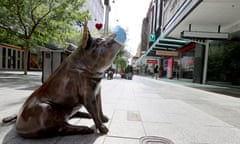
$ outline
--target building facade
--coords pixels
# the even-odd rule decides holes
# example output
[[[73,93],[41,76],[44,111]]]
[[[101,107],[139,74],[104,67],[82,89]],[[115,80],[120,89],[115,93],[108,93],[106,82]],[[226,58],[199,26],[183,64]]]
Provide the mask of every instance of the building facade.
[[[238,46],[240,26],[240,16],[239,14],[240,0],[222,0],[218,1],[208,0],[153,0],[151,5],[150,28],[150,35],[155,36],[155,41],[150,42],[146,52],[142,55],[138,61],[145,64],[151,58],[157,59],[159,65],[163,65],[166,72],[166,77],[171,78],[177,77],[190,79],[194,82],[201,83],[206,83],[212,81],[220,81],[240,84],[239,76],[235,73],[240,73],[240,60],[232,53],[239,53]],[[216,55],[226,57],[226,59],[220,63],[216,63],[217,60]],[[233,64],[227,68],[224,68],[224,66]],[[222,72],[220,73],[216,73],[216,69]],[[231,74],[234,74],[234,77],[230,77]],[[218,51],[223,51],[220,55]],[[230,48],[232,52],[228,52]],[[219,76],[212,77],[217,74]]]
[[[86,4],[85,5],[84,9],[88,9],[90,14],[91,19],[92,20],[88,21],[88,25],[91,32],[93,32],[97,30],[95,26],[97,22],[98,23],[102,23],[103,25],[104,21],[104,6],[102,2],[102,0],[87,0]]]
[[[21,47],[11,45],[3,43],[1,44],[0,45],[0,70],[21,70],[23,69],[23,65],[24,51]]]

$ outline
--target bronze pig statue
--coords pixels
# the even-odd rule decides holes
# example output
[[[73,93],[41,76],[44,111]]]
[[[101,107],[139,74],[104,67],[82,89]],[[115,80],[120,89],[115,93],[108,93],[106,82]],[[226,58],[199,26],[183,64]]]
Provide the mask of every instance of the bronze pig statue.
[[[86,126],[78,126],[69,124],[68,120],[72,118],[92,118],[97,129],[101,133],[105,134],[108,132],[108,128],[103,123],[108,121],[108,118],[102,113],[101,92],[100,83],[104,72],[112,63],[115,57],[121,48],[123,46],[113,38],[117,35],[113,34],[104,38],[92,38],[89,32],[86,23],[84,29],[84,33],[82,43],[72,54],[68,56],[58,68],[54,72],[41,87],[34,91],[28,99],[24,103],[17,117],[16,124],[16,130],[19,135],[28,138],[36,138],[47,137],[57,135],[64,135],[85,134],[94,133],[93,129]],[[83,105],[89,113],[84,113],[79,111],[79,110]]]

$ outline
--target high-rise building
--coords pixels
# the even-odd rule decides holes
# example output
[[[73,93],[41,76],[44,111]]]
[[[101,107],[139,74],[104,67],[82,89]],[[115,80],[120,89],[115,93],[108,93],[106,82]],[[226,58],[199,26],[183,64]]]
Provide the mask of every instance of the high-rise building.
[[[104,6],[102,2],[102,0],[87,0],[86,4],[85,5],[85,9],[88,9],[91,17],[91,19],[92,20],[88,21],[88,26],[91,32],[92,31],[97,30],[95,26],[97,22],[98,23],[99,23],[103,24],[104,22]],[[103,27],[102,28],[103,30]]]

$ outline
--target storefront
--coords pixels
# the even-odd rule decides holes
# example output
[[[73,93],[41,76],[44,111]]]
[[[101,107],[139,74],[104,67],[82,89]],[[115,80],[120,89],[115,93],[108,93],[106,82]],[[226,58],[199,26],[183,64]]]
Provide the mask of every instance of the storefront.
[[[203,78],[204,72],[203,74],[204,67],[205,49],[205,45],[203,44],[191,43],[186,46],[178,49],[176,51],[172,51],[156,50],[157,57],[151,57],[145,56],[147,57],[142,58],[142,65],[146,67],[145,68],[144,72],[147,73],[155,66],[153,65],[158,65],[163,67],[163,70],[162,77],[165,77],[169,79],[188,79],[195,83],[203,83]]]
[[[207,80],[210,84],[212,82],[225,83],[235,85],[240,85],[240,31],[231,34],[232,39],[231,40],[221,41],[216,40],[211,42],[209,48],[208,68],[207,73]]]
[[[166,56],[162,56],[163,61],[161,65],[163,64],[164,69],[166,72],[166,78],[173,79],[180,79],[178,78],[184,79],[188,79],[193,81],[194,82],[198,83],[202,83],[203,75],[204,58],[204,54],[205,46],[201,44],[191,43],[185,47],[181,48],[176,51],[177,55],[173,56],[170,55]]]
[[[21,47],[11,45],[3,43],[1,44],[0,45],[0,70],[22,70],[23,68],[24,51]]]
[[[8,44],[4,43],[1,43],[0,46],[0,70],[23,70],[24,64],[24,49],[21,47]],[[38,49],[33,52],[30,52],[29,56],[28,57],[28,70],[41,70],[42,68],[42,54]]]

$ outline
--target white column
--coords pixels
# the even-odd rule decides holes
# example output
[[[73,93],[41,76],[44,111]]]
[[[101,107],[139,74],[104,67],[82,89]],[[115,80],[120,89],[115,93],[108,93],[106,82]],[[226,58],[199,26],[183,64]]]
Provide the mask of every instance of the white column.
[[[202,83],[205,84],[206,84],[207,74],[208,57],[209,45],[209,40],[206,40],[205,44],[205,48],[204,61],[203,74],[203,78]]]
[[[52,72],[54,72],[61,63],[61,52],[53,52],[52,55],[52,59],[53,63],[52,68]]]
[[[3,56],[2,47],[0,45],[0,69],[2,69],[2,62]]]
[[[10,51],[11,54],[10,55],[10,69],[13,69],[13,49],[10,49],[11,53]]]
[[[24,56],[23,51],[20,51],[20,70],[24,69],[23,68],[22,63],[23,65],[23,54]]]
[[[49,51],[45,51],[43,55],[43,82],[45,82],[52,73],[52,62],[53,52]]]

